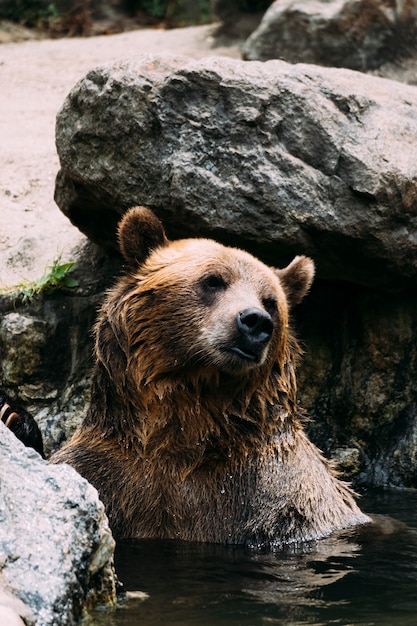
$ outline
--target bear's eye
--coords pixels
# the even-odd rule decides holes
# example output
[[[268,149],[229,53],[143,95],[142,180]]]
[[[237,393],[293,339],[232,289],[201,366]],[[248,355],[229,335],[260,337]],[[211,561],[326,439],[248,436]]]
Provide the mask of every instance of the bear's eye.
[[[271,297],[269,298],[264,298],[262,301],[263,306],[266,312],[268,312],[271,316],[276,313],[277,309],[277,301],[275,298]]]
[[[202,283],[202,287],[204,291],[211,293],[224,290],[226,288],[226,284],[224,280],[220,275],[214,274],[210,274],[203,278]]]
[[[216,298],[218,294],[224,291],[227,286],[225,281],[220,275],[216,274],[208,274],[199,281],[199,291],[202,303],[207,306],[212,305]]]

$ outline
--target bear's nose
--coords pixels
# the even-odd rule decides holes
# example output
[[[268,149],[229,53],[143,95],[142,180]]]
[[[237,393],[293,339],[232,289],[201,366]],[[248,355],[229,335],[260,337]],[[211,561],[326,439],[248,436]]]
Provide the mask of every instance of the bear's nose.
[[[255,308],[247,308],[237,314],[236,320],[238,329],[241,334],[253,340],[254,341],[264,343],[270,340],[273,330],[273,321],[270,315],[265,311]]]

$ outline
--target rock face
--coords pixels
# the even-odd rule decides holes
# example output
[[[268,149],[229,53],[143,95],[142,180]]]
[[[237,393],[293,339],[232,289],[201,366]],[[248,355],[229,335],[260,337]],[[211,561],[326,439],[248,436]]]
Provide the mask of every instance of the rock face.
[[[99,602],[115,602],[116,582],[113,565],[114,543],[103,508],[96,491],[69,466],[53,466],[42,460],[38,454],[23,446],[0,422],[0,564],[1,582],[31,610],[37,626],[72,625],[78,621],[84,608]],[[30,612],[25,612],[16,604],[8,607],[29,621]]]
[[[306,301],[297,312],[297,328],[305,349],[298,375],[300,404],[307,409],[311,421],[307,425],[308,434],[326,454],[340,462],[346,477],[355,479],[356,484],[379,486],[417,487],[417,398],[415,381],[417,374],[417,294],[415,289],[392,295],[379,290],[363,289],[350,284],[319,281]]]
[[[280,61],[246,63],[227,59],[212,59],[194,62],[181,58],[163,59],[148,56],[93,70],[73,88],[58,115],[56,140],[61,166],[56,185],[56,201],[63,212],[90,238],[109,247],[114,246],[116,224],[123,210],[135,204],[147,204],[162,218],[170,235],[210,236],[245,248],[269,262],[282,265],[299,251],[314,257],[321,277],[393,289],[415,285],[417,274],[417,225],[416,218],[417,166],[414,141],[417,134],[417,107],[414,87],[346,70],[301,65],[292,66]]]
[[[417,4],[415,0],[404,1],[400,0],[279,0],[274,2],[264,16],[259,26],[248,39],[244,46],[243,55],[248,60],[266,60],[278,58],[295,63],[303,62],[329,66],[365,70],[379,67],[382,63],[393,60],[413,47],[417,33]]]
[[[47,457],[60,446],[79,424],[85,413],[89,395],[89,375],[92,364],[93,341],[90,331],[95,320],[97,310],[106,289],[112,281],[112,275],[117,272],[118,264],[115,259],[107,258],[88,241],[78,253],[75,275],[80,287],[63,292],[59,292],[50,297],[40,297],[28,303],[0,296],[0,386],[13,400],[23,404],[36,419],[43,433]]]

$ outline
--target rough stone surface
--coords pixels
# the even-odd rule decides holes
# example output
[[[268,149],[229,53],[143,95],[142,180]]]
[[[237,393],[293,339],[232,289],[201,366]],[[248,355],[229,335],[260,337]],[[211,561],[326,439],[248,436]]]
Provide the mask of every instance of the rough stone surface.
[[[364,485],[417,488],[417,398],[415,382],[417,375],[417,299],[415,290],[393,295],[341,283],[320,282],[315,285],[309,297],[298,310],[296,327],[305,347],[305,353],[298,371],[298,386],[301,406],[305,407],[311,420],[307,425],[309,435],[327,455],[335,458],[341,465],[344,475]]]
[[[413,0],[277,0],[267,11],[258,27],[247,40],[243,48],[243,57],[249,60],[265,60],[278,58],[295,63],[301,62],[360,70],[374,69],[386,62],[407,54],[414,47],[417,34],[417,2]]]
[[[99,305],[119,266],[117,259],[107,258],[88,241],[79,251],[75,258],[76,266],[73,274],[79,283],[79,287],[45,297],[39,297],[30,302],[23,302],[19,299],[4,296],[0,299],[0,387],[14,400],[23,404],[36,419],[43,433],[45,452],[48,458],[71,435],[84,417],[89,397],[89,376],[92,365],[93,342],[91,331]]]
[[[71,625],[78,621],[84,608],[99,601],[115,602],[116,582],[113,565],[114,542],[109,529],[103,506],[95,490],[71,468],[65,465],[57,466],[51,465],[41,459],[38,454],[22,445],[1,423],[0,428],[0,569],[3,579],[16,596],[30,608],[36,618],[36,626]]]
[[[115,225],[124,210],[135,204],[149,205],[163,220],[170,236],[204,235],[244,247],[271,264],[283,264],[300,251],[313,257],[318,265],[318,276],[391,289],[414,286],[417,275],[417,162],[415,158],[415,138],[417,134],[416,88],[350,71],[272,61],[261,63],[215,58],[195,62],[182,58],[163,58],[148,56],[94,69],[73,88],[58,115],[56,137],[61,166],[56,185],[56,201],[63,212],[90,238],[108,247],[115,247]]]

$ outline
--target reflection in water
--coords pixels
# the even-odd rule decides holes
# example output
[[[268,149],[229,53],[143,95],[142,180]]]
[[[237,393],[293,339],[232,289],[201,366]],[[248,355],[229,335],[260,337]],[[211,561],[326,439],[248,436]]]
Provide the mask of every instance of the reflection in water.
[[[237,547],[180,543],[175,541],[148,541],[126,542],[118,546],[116,563],[119,576],[128,591],[145,591],[150,597],[129,597],[116,608],[97,611],[84,623],[89,626],[258,626],[271,624],[286,626],[313,625],[414,626],[417,622],[417,494],[412,492],[370,494],[361,504],[365,510],[392,516],[404,524],[397,524],[378,518],[376,528],[346,531],[291,552],[266,552]]]

